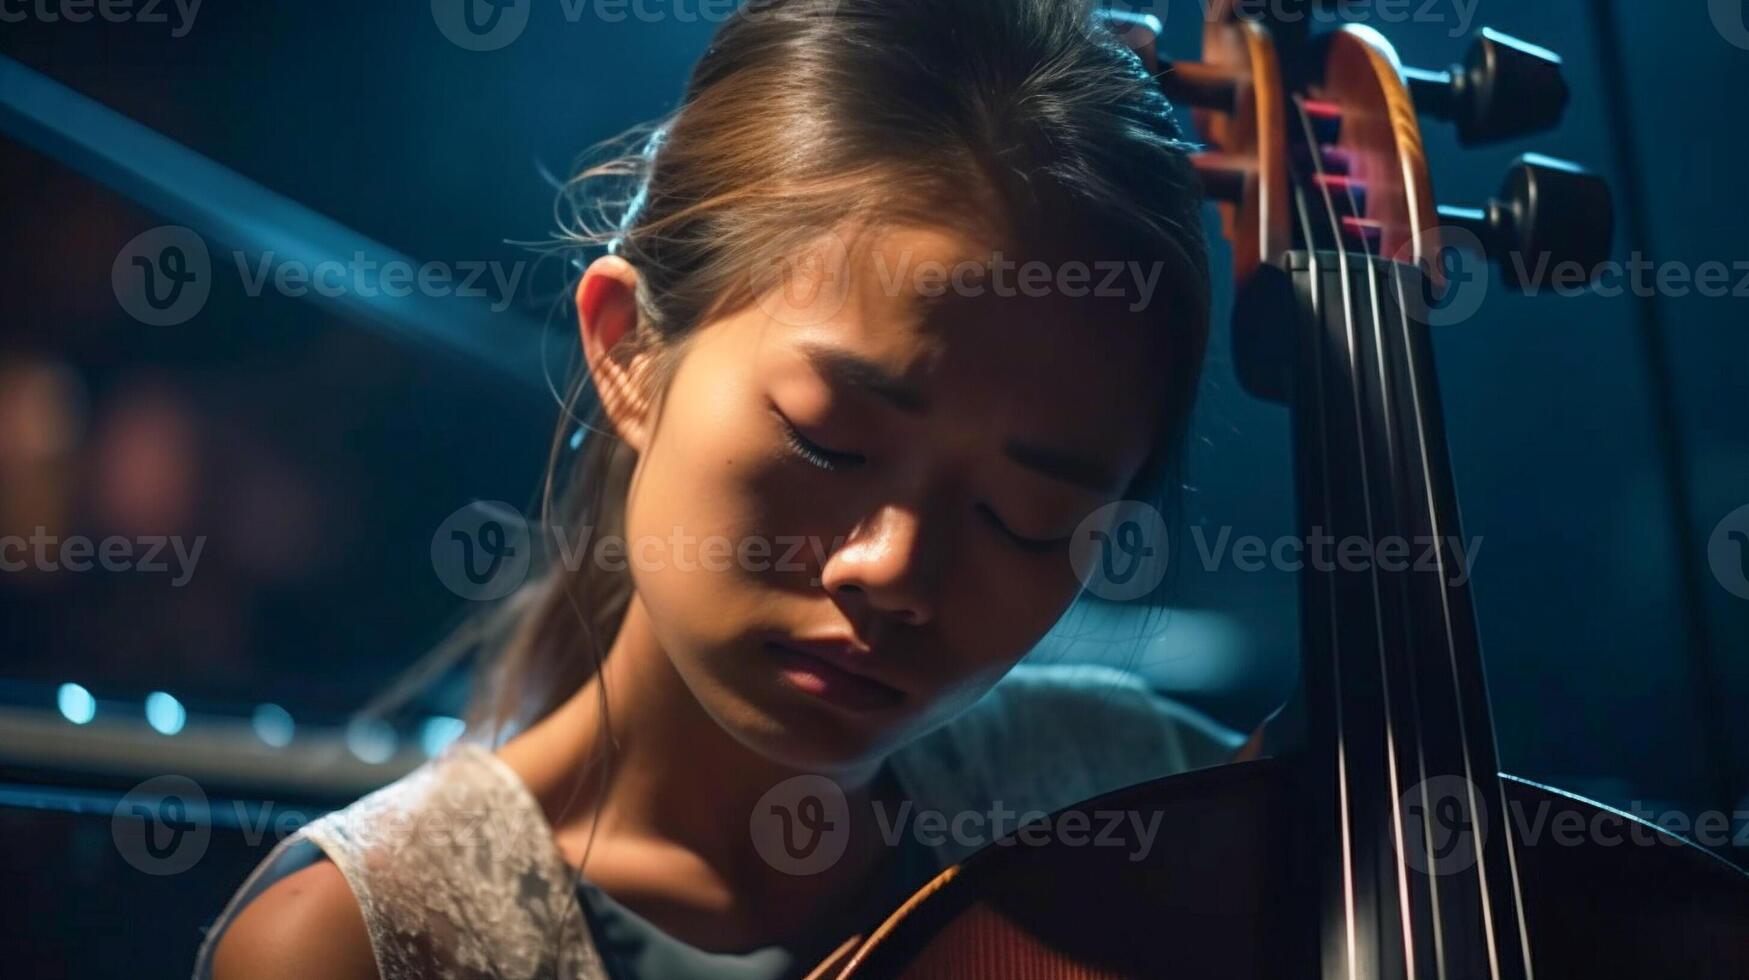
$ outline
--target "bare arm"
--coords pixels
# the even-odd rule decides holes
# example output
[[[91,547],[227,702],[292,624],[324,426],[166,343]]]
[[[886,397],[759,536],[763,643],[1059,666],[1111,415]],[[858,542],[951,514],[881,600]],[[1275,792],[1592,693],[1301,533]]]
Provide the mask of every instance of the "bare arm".
[[[325,859],[276,882],[247,905],[221,937],[213,956],[213,980],[303,980],[312,976],[339,980],[380,980],[362,913],[350,888],[338,868]]]

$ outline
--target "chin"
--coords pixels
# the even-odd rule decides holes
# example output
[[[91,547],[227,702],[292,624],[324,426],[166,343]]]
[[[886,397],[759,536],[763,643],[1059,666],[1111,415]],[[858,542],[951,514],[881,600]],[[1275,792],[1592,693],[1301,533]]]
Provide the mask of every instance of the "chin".
[[[749,733],[741,739],[761,755],[781,765],[798,770],[823,774],[852,773],[878,761],[887,742],[884,729],[875,729],[835,716],[829,708],[808,709],[813,706],[804,705],[769,719],[774,727]]]
[[[794,687],[760,656],[731,660],[732,670],[697,662],[688,665],[705,669],[682,672],[695,698],[720,728],[749,750],[777,765],[802,772],[850,776],[866,773],[903,742],[916,723],[916,695],[887,707],[860,709],[839,705]]]
[[[851,775],[875,765],[891,748],[897,720],[847,716],[831,706],[814,702],[792,691],[776,690],[773,697],[761,698],[759,704],[746,699],[718,718],[720,724],[743,745],[776,764],[802,772]]]

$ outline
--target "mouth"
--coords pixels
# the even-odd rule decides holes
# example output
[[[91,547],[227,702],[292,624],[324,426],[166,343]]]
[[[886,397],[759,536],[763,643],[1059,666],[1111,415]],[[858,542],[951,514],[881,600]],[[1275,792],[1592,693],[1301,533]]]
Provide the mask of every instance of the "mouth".
[[[846,662],[851,654],[822,649],[806,650],[776,641],[769,641],[766,648],[778,661],[780,672],[789,685],[805,693],[842,708],[858,712],[872,712],[891,708],[905,699],[905,692],[855,669],[854,665]]]

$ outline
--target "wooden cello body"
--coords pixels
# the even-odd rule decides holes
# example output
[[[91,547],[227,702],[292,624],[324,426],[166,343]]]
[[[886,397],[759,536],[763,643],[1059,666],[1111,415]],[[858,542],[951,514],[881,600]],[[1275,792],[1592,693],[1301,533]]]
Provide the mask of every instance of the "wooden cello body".
[[[1321,920],[1307,904],[1318,874],[1300,848],[1309,815],[1286,764],[1272,758],[1170,777],[1077,805],[1087,813],[1120,808],[1159,819],[1155,847],[1144,860],[1133,860],[1133,850],[1057,842],[991,846],[940,875],[863,943],[839,976],[944,980],[976,977],[1087,980],[1095,978],[1308,978],[1322,976]],[[1539,841],[1516,841],[1531,960],[1538,974],[1558,978],[1723,978],[1749,976],[1749,885],[1741,872],[1694,845],[1648,824],[1545,787],[1510,778],[1503,780],[1508,808],[1527,824],[1541,817]],[[1486,963],[1460,969],[1447,965],[1446,977],[1490,977]],[[1617,833],[1555,832],[1554,825],[1611,828]],[[1379,969],[1356,976],[1409,975]]]
[[[1440,104],[1476,140],[1551,126],[1567,100],[1553,55],[1486,33],[1463,81],[1403,69],[1385,39],[1362,27],[1284,41],[1218,3],[1205,33],[1205,64],[1159,65],[1148,17],[1113,17],[1174,98],[1192,105],[1209,152],[1197,160],[1234,250],[1238,292],[1234,353],[1246,389],[1289,406],[1293,424],[1295,489],[1302,540],[1364,541],[1369,561],[1307,566],[1301,574],[1302,666],[1297,744],[1277,757],[1174,776],[1105,795],[988,847],[940,875],[820,975],[849,978],[1419,978],[1453,980],[1548,977],[1749,978],[1749,875],[1704,849],[1629,814],[1500,773],[1473,607],[1450,544],[1462,540],[1428,335],[1441,285],[1441,236],[1462,237],[1500,259],[1602,262],[1611,234],[1609,193],[1600,180],[1558,160],[1524,157],[1486,209],[1436,206],[1422,149],[1415,102]],[[1087,832],[1114,811],[1155,833],[1098,847]],[[1390,540],[1429,542],[1437,559],[1426,565],[1378,560]]]

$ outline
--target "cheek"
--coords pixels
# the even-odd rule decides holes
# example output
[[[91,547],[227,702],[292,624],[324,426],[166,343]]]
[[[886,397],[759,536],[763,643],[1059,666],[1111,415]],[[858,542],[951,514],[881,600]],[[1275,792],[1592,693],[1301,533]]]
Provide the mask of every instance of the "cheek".
[[[825,508],[830,498],[814,478],[781,456],[757,396],[725,384],[682,392],[670,401],[632,486],[626,513],[628,561],[639,596],[654,618],[664,645],[677,656],[707,655],[712,648],[740,642],[747,631],[785,624],[794,618],[793,603],[819,587],[809,582],[821,564],[817,551],[832,547]]]
[[[699,538],[742,533],[753,503],[749,493],[749,474],[759,469],[768,450],[753,407],[755,400],[744,370],[736,370],[734,361],[726,363],[713,345],[691,353],[673,380],[632,491],[633,505],[641,510],[640,523],[664,535],[670,531]],[[628,529],[634,517],[628,511]]]
[[[1003,545],[986,543],[978,546],[989,551],[975,564],[961,565],[954,574],[953,584],[942,597],[941,654],[952,666],[943,678],[944,693],[994,670],[999,675],[1032,650],[1071,605],[1080,589],[1066,553],[1060,559],[1002,554]]]
[[[661,637],[666,641],[706,642],[717,629],[731,627],[736,584],[745,578],[737,552],[746,536],[750,501],[745,489],[748,449],[740,444],[735,420],[705,406],[681,403],[670,405],[629,488],[625,521],[627,563],[638,593],[659,626],[671,624],[691,637]]]

